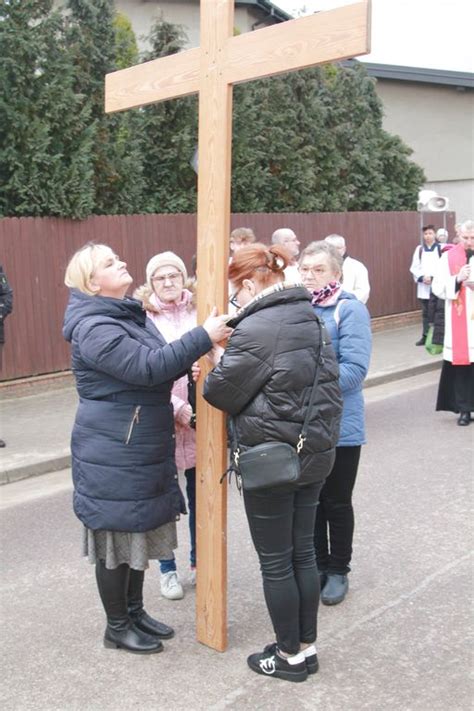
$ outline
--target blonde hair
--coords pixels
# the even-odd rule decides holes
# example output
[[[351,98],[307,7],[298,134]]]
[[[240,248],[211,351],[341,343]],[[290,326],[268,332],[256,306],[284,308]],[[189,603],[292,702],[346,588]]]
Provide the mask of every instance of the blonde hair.
[[[88,295],[94,296],[98,292],[91,290],[89,285],[96,269],[113,252],[111,248],[103,244],[88,243],[74,254],[69,262],[66,270],[64,284],[70,288],[74,288]]]

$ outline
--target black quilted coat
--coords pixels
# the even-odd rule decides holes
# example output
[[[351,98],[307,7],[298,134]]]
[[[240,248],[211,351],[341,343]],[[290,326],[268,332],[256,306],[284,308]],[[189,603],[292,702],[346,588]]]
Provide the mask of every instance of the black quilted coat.
[[[244,448],[268,441],[280,441],[296,445],[303,423],[315,374],[317,354],[320,346],[320,331],[317,318],[311,305],[309,292],[301,286],[280,286],[271,290],[267,290],[238,313],[230,325],[235,328],[220,363],[207,376],[204,387],[204,397],[210,404],[234,416],[238,443]],[[323,329],[322,360],[318,386],[307,439],[301,456],[302,470],[301,484],[324,481],[333,465],[342,409],[342,401],[338,381],[338,364],[328,336]]]

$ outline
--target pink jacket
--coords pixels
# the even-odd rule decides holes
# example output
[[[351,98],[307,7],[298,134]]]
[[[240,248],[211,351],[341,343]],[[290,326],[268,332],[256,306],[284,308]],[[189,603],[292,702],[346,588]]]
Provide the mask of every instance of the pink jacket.
[[[147,311],[147,315],[166,340],[170,342],[179,338],[197,325],[197,318],[196,309],[189,306],[192,296],[191,292],[185,289],[180,303],[165,304],[153,293],[149,299],[153,306],[159,309],[159,313]],[[196,463],[196,447],[195,430],[188,425],[181,424],[177,419],[183,407],[188,404],[187,395],[187,375],[176,381],[173,387],[171,401],[174,409],[176,438],[176,464],[178,469],[188,469],[194,467]]]

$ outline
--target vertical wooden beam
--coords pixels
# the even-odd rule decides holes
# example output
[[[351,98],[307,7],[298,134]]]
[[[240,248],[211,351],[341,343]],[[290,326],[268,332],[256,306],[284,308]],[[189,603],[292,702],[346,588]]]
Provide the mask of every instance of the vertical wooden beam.
[[[198,234],[197,262],[198,278],[198,318],[201,323],[215,304],[221,313],[225,313],[227,304],[227,282],[226,278],[229,249],[232,118],[232,87],[225,79],[222,65],[225,60],[225,45],[233,30],[233,0],[201,0],[199,134],[198,216],[197,224]],[[227,449],[224,414],[207,406],[198,397],[197,412],[197,554],[198,564],[196,612],[198,641],[222,652],[227,648],[227,562],[226,558],[227,486],[218,482],[221,474],[226,468]],[[203,359],[202,366],[203,372],[208,369]]]

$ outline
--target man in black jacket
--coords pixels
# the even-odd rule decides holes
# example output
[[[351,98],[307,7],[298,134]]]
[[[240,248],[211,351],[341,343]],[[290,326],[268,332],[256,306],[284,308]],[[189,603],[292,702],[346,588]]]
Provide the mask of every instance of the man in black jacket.
[[[0,265],[0,373],[2,369],[2,364],[3,346],[5,341],[4,326],[4,319],[11,313],[13,305],[13,291],[9,285],[2,265]],[[0,447],[5,447],[5,442],[0,439]]]

